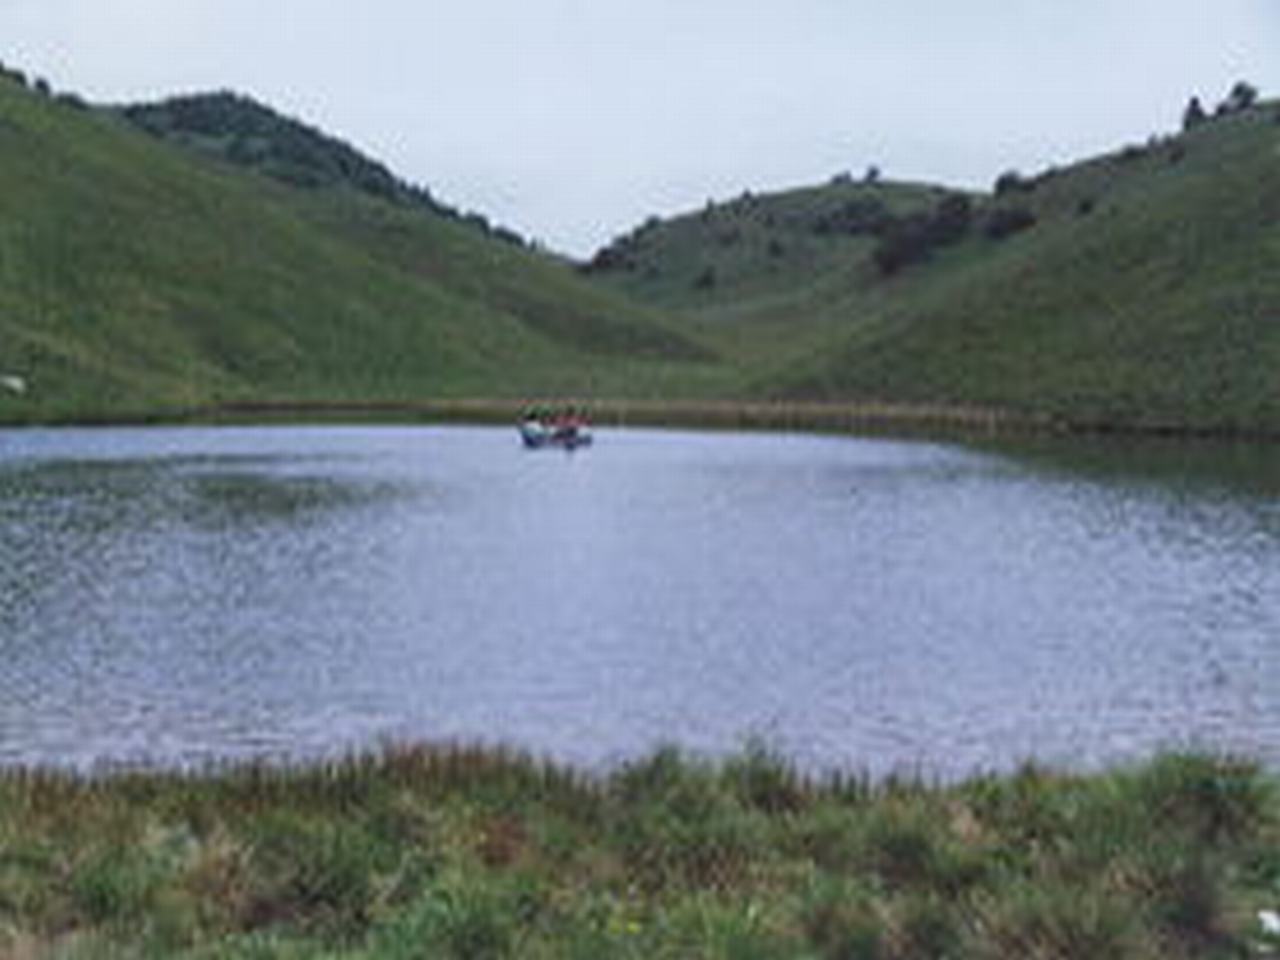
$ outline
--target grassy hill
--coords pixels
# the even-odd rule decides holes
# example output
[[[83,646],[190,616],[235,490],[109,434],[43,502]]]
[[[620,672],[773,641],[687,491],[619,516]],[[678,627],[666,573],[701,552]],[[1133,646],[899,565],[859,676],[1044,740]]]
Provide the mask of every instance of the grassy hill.
[[[229,91],[171,97],[160,102],[131,104],[116,108],[120,115],[146,133],[297,187],[313,190],[344,186],[399,206],[419,208],[449,219],[462,220],[485,233],[521,246],[524,239],[510,229],[492,226],[481,214],[465,214],[436,199],[428,189],[402,180],[381,164],[339,139],[298,120],[279,113],[249,97]]]
[[[147,135],[113,111],[92,109],[74,98],[52,98],[7,77],[0,80],[0,373],[22,376],[29,386],[25,397],[0,391],[0,420],[30,420],[151,414],[230,401],[327,402],[410,401],[425,397],[665,390],[669,380],[699,385],[710,366],[708,352],[645,308],[588,285],[564,265],[425,202],[401,203],[342,182],[302,189]]]
[[[742,199],[664,222],[652,222],[602,251],[584,270],[608,288],[682,313],[688,328],[739,365],[754,395],[788,398],[994,405],[1107,426],[1187,426],[1209,430],[1280,431],[1280,141],[1280,107],[1264,103],[1225,113],[1185,133],[1032,177],[1002,176],[998,191],[976,195],[903,184],[834,182],[826,187]]]
[[[980,407],[1051,416],[1079,424],[1280,433],[1280,106],[1241,103],[1185,132],[1037,176],[1005,175],[990,193],[843,176],[821,187],[739,198],[668,220],[653,219],[574,270],[564,260],[530,248],[512,231],[453,209],[335,138],[234,94],[203,95],[123,108],[96,108],[0,77],[0,376],[21,376],[30,388],[20,397],[0,380],[0,421],[148,416],[232,403],[356,405],[446,398],[566,395],[627,400],[912,404],[938,409]]]
[[[583,268],[585,274],[596,277],[636,298],[712,319],[739,319],[766,308],[773,301],[799,298],[833,272],[841,272],[850,262],[869,257],[884,219],[926,210],[940,190],[924,185],[857,182],[839,176],[828,185],[760,196],[748,192],[726,203],[709,202],[701,211],[665,221],[655,217],[602,250]]]

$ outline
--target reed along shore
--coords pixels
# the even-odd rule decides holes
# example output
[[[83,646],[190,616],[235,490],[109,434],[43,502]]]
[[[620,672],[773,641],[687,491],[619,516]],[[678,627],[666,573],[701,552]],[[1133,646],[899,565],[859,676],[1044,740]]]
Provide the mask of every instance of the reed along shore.
[[[1245,761],[1199,755],[1170,754],[1133,767],[1084,776],[1031,767],[946,785],[848,776],[806,777],[761,748],[711,763],[665,749],[604,774],[588,774],[502,750],[414,746],[333,762],[294,766],[246,765],[199,773],[121,772],[91,776],[12,768],[0,775],[0,955],[9,957],[350,958],[920,958],[1241,958],[1270,945],[1258,913],[1280,907],[1280,805],[1274,776]]]

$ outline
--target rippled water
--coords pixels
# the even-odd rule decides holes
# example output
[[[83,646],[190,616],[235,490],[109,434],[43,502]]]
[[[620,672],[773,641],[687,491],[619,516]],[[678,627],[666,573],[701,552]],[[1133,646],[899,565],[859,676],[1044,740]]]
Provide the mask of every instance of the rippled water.
[[[458,428],[26,430],[0,434],[0,763],[194,763],[253,755],[307,757],[403,738],[503,742],[584,764],[610,763],[669,741],[715,753],[757,738],[808,765],[952,776],[1029,759],[1086,767],[1186,744],[1243,751],[1280,767],[1280,454],[1267,448],[1050,442],[979,450],[939,444],[799,436],[603,431],[589,452],[522,451],[513,430]]]

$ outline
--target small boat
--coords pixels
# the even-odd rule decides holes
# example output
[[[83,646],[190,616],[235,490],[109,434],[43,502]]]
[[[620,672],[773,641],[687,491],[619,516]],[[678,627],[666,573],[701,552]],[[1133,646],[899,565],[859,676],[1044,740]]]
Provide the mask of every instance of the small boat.
[[[591,445],[593,439],[589,422],[585,418],[571,414],[553,416],[533,414],[527,414],[520,420],[518,427],[523,445],[530,449],[553,447],[569,450]]]

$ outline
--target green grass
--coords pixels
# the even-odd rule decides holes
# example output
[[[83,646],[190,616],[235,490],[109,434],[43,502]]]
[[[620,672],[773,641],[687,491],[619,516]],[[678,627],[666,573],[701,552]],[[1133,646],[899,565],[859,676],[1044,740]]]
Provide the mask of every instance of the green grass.
[[[875,243],[867,232],[849,233],[830,226],[848,205],[881,205],[886,212],[901,214],[927,209],[941,192],[929,185],[882,182],[870,184],[841,180],[826,185],[758,196],[748,193],[727,202],[710,202],[702,210],[666,220],[653,219],[613,242],[587,272],[638,300],[687,311],[716,324],[783,311],[807,300],[820,302],[833,274],[867,255]],[[715,282],[699,281],[709,269]]]
[[[289,957],[876,958],[1159,958],[1244,956],[1261,940],[1255,913],[1280,898],[1280,812],[1274,781],[1247,763],[1180,754],[1097,776],[1066,775],[1031,767],[950,786],[806,778],[758,747],[712,765],[667,749],[597,778],[499,751],[402,748],[381,755],[293,769],[250,766],[199,775],[143,773],[85,779],[47,771],[10,771],[0,776],[0,949],[6,956],[245,958]]]
[[[527,394],[659,389],[676,380],[697,386],[712,362],[708,352],[648,310],[584,283],[567,265],[427,210],[397,207],[351,189],[300,190],[156,140],[112,112],[80,109],[36,95],[10,80],[0,78],[0,372],[22,374],[31,385],[26,397],[0,393],[0,420],[21,421],[154,415],[227,401],[396,400],[473,395],[516,397]]]
[[[607,260],[585,275],[561,259],[514,243],[394,181],[390,200],[369,191],[392,175],[335,143],[253,106],[255,120],[309,143],[330,175],[324,186],[298,187],[299,169],[266,162],[239,168],[225,139],[179,135],[173,143],[140,131],[116,111],[89,110],[38,95],[0,78],[0,373],[26,377],[27,395],[0,392],[0,422],[153,419],[246,406],[357,411],[422,409],[463,400],[568,397],[683,411],[777,403],[816,410],[814,423],[825,424],[850,409],[951,410],[953,419],[984,419],[988,411],[1027,424],[1278,436],[1280,418],[1280,127],[1274,102],[1215,120],[1188,133],[1026,178],[1027,189],[1001,195],[969,194],[974,223],[965,236],[889,277],[874,262],[876,213],[901,218],[936,208],[946,191],[924,184],[838,181],[774,195],[746,195],[682,217],[649,223],[610,246]],[[981,228],[993,211],[1023,206],[1037,218],[1034,228],[994,241]]]
[[[975,222],[965,239],[890,277],[881,276],[870,256],[873,240],[865,236],[815,236],[808,217],[787,213],[795,209],[838,208],[847,194],[885,192],[903,209],[936,202],[937,193],[911,193],[902,185],[843,184],[752,199],[667,221],[642,232],[623,245],[636,265],[596,273],[597,282],[682,313],[690,330],[740,368],[751,396],[809,400],[884,401],[997,407],[1055,417],[1082,426],[1278,434],[1280,428],[1280,225],[1280,111],[1270,102],[1180,135],[1027,178],[1030,190],[973,197]],[[992,210],[1023,206],[1038,218],[1035,227],[1001,240],[989,239],[980,228]],[[690,275],[705,252],[729,281],[709,290],[662,278]],[[750,218],[739,244],[716,244],[715,224],[731,236],[733,223]],[[771,259],[761,253],[771,241],[796,254]]]

